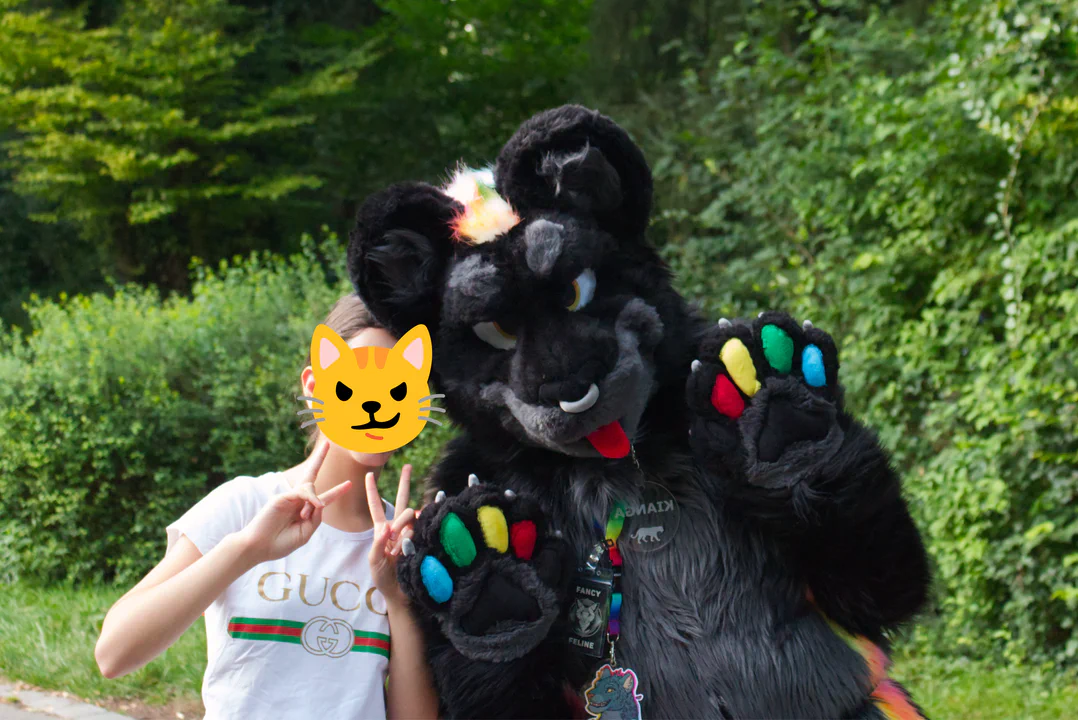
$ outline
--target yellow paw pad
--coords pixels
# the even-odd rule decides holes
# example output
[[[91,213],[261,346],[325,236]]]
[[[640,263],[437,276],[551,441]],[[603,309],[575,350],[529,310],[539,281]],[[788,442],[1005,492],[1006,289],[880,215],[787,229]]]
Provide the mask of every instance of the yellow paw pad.
[[[503,513],[499,508],[491,506],[482,506],[477,511],[477,518],[482,530],[485,542],[491,548],[503,553],[507,551],[509,542],[509,536],[506,519]]]
[[[761,385],[757,378],[755,368],[748,349],[740,339],[732,338],[725,343],[720,352],[720,358],[730,376],[745,395],[752,397],[760,389]]]

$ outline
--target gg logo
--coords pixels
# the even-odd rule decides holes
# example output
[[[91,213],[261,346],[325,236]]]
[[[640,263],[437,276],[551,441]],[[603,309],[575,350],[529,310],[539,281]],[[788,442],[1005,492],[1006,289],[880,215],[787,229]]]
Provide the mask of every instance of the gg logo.
[[[301,641],[304,648],[312,654],[318,656],[325,655],[335,658],[343,657],[349,653],[355,643],[355,634],[351,625],[343,620],[319,616],[312,619],[305,624],[301,633]]]

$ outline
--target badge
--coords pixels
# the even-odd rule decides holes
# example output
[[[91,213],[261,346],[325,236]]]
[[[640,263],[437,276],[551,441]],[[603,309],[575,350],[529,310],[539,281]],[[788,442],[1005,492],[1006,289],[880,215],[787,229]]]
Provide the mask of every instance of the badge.
[[[650,552],[666,547],[672,540],[678,529],[680,517],[678,505],[672,494],[662,485],[648,481],[644,486],[639,498],[614,511],[624,513],[624,527],[618,540],[619,547],[630,547],[636,552]]]
[[[637,693],[638,679],[634,671],[630,669],[613,667],[608,663],[600,668],[592,682],[585,691],[585,709],[592,720],[600,720],[604,718],[623,720],[640,720],[643,695]]]
[[[604,657],[606,650],[606,633],[609,616],[612,587],[612,572],[607,568],[598,569],[593,571],[583,568],[575,576],[573,586],[573,601],[568,612],[569,626],[569,643],[577,652],[590,657]]]

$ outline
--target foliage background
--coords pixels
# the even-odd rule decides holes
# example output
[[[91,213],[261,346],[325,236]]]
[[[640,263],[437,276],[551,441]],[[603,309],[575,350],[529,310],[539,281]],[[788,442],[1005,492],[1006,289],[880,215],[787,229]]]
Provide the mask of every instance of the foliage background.
[[[1059,667],[1078,665],[1078,515],[1078,367],[1078,218],[1075,185],[1078,168],[1078,2],[1037,0],[906,2],[703,0],[269,2],[209,0],[68,3],[0,0],[0,311],[8,323],[0,349],[0,576],[73,584],[95,579],[128,583],[160,556],[163,525],[224,478],[294,463],[303,453],[290,398],[312,325],[345,289],[340,243],[357,200],[393,179],[440,179],[456,161],[488,162],[521,119],[565,100],[595,104],[627,126],[644,147],[656,176],[659,205],[651,231],[685,291],[717,317],[782,307],[836,332],[850,401],[892,449],[937,568],[935,610],[908,641],[937,652]],[[407,458],[424,468],[448,433],[426,432]]]

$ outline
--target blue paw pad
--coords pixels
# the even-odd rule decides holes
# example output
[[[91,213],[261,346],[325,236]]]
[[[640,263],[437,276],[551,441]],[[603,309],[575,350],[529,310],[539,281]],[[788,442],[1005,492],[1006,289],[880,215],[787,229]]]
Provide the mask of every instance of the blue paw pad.
[[[826,381],[823,357],[822,351],[815,344],[810,344],[804,348],[802,356],[802,369],[805,382],[812,387],[822,387],[826,385]]]
[[[443,603],[449,600],[453,592],[453,582],[446,568],[434,556],[427,556],[422,561],[420,571],[422,580],[431,598],[437,603]]]

